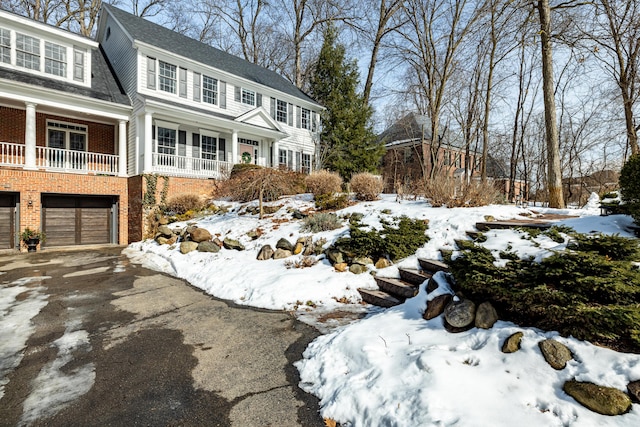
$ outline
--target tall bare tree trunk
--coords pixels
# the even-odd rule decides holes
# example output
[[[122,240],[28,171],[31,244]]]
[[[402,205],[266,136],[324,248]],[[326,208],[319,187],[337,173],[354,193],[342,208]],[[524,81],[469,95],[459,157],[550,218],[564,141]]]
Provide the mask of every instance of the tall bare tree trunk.
[[[545,123],[548,164],[547,183],[549,207],[556,208],[565,208],[562,186],[562,176],[559,147],[559,138],[554,93],[553,62],[551,40],[551,13],[549,0],[539,0],[536,4],[539,13],[541,32],[540,30],[542,58],[543,90],[543,94],[545,113]]]

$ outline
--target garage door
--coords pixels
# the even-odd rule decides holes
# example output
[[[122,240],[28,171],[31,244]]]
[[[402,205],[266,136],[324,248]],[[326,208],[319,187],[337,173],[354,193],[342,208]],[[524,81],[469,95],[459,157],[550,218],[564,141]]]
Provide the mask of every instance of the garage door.
[[[15,234],[16,208],[16,196],[12,194],[4,194],[0,193],[0,249],[8,249],[14,247],[15,238]]]
[[[117,229],[116,225],[117,211],[117,203],[114,197],[42,195],[43,211],[43,230],[46,235],[45,246],[58,246],[81,245],[115,243],[117,239],[112,232]]]

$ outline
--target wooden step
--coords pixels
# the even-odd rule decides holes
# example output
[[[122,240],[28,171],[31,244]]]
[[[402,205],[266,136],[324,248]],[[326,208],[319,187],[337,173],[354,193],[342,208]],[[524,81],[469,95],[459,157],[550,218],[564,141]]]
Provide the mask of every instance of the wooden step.
[[[392,295],[402,298],[411,298],[415,296],[418,292],[418,288],[413,285],[398,279],[392,278],[375,277],[376,282],[380,289]]]
[[[434,273],[440,271],[449,272],[449,266],[445,263],[441,261],[437,260],[432,260],[420,258],[418,260],[420,265],[423,270],[429,272]]]
[[[493,221],[489,222],[476,222],[476,228],[481,231],[488,231],[492,229],[505,229],[526,228],[545,229],[549,229],[552,224],[548,223],[539,222],[523,221]]]
[[[475,240],[483,233],[480,231],[466,231],[466,235],[472,239]]]
[[[359,288],[358,290],[364,302],[381,307],[389,308],[398,305],[402,303],[401,300],[385,292],[379,290],[375,290],[363,289]]]
[[[431,274],[420,270],[400,267],[399,271],[401,279],[409,283],[419,286],[427,279],[431,278]]]

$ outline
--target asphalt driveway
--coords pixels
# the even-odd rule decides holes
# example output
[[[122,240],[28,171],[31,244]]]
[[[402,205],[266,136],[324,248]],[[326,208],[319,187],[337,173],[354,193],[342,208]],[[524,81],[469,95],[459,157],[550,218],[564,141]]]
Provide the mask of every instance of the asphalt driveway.
[[[298,372],[292,365],[318,333],[314,329],[297,321],[287,313],[247,309],[214,299],[183,281],[131,264],[119,247],[96,250],[0,255],[0,425],[93,426],[322,426],[317,399],[298,388]]]

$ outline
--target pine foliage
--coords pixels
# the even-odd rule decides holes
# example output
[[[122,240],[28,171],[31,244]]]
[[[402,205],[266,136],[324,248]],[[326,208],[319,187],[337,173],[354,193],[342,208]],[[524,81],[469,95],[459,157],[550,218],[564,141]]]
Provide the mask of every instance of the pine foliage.
[[[622,200],[625,202],[625,210],[632,215],[637,225],[640,225],[640,155],[634,155],[629,158],[622,168],[619,180]]]

